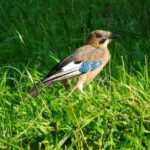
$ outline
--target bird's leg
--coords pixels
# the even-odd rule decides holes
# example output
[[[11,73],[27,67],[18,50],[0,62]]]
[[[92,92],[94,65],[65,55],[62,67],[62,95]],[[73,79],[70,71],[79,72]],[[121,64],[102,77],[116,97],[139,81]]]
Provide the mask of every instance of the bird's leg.
[[[84,93],[83,88],[84,82],[78,81],[76,87],[77,85],[78,90],[83,94],[85,95],[85,91]]]
[[[85,74],[81,76],[80,76],[78,81],[76,85],[79,90],[80,92],[81,90],[81,93],[85,95],[85,92],[83,90],[83,86],[84,84],[87,80],[87,75]]]
[[[61,81],[67,91],[68,87],[69,89],[69,85],[67,81],[67,80],[63,80]]]

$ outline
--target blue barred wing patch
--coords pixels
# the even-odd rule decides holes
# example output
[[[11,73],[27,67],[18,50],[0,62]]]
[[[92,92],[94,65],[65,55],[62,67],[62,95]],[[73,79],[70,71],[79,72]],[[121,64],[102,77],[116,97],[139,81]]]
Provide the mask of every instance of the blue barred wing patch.
[[[101,65],[103,63],[100,61],[84,61],[81,65],[81,67],[79,69],[80,72],[83,73],[87,73],[88,71],[92,71]]]

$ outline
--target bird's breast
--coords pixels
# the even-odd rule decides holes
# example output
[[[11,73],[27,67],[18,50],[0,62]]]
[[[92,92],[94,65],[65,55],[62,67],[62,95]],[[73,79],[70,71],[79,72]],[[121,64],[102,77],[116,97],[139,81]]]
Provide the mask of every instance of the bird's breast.
[[[110,58],[110,54],[108,49],[106,50],[105,50],[103,54],[103,59],[102,57],[104,65],[106,65],[108,62]]]

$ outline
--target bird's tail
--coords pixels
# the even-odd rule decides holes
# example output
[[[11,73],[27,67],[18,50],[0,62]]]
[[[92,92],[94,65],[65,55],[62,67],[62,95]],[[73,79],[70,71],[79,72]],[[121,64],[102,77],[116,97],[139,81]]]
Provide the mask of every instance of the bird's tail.
[[[36,97],[38,94],[37,90],[34,89],[36,88],[32,88],[30,91],[30,95],[33,97]]]
[[[30,95],[34,97],[36,97],[41,90],[42,92],[42,88],[39,87],[42,85],[44,85],[44,87],[48,87],[49,86],[56,81],[62,80],[66,80],[65,79],[80,75],[81,74],[78,70],[78,68],[74,68],[76,69],[65,70],[67,71],[59,71],[56,73],[52,74],[48,74],[41,82],[41,83],[36,84],[35,87],[36,88],[31,89]]]
[[[29,92],[32,97],[37,97],[39,93],[44,89],[42,88],[45,88],[49,86],[55,82],[51,82],[45,83],[42,81],[41,83],[37,83],[34,87],[34,88],[31,89],[30,92]]]

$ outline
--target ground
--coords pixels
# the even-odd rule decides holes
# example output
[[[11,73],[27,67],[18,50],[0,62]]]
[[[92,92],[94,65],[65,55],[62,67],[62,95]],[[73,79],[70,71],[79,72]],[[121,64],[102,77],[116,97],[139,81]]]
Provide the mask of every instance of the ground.
[[[150,77],[149,73],[150,45],[150,30],[149,26],[150,18],[149,1],[131,0],[122,1],[114,0],[85,0],[67,0],[59,1],[53,0],[49,1],[29,0],[25,1],[13,0],[1,0],[0,5],[0,123],[0,149],[43,149],[47,150],[54,149],[125,149],[150,149]],[[83,44],[89,32],[98,29],[109,30],[121,34],[120,40],[112,42],[109,46],[111,57],[111,61],[97,77],[94,81],[84,87],[85,95],[76,90],[68,98],[68,94],[71,92],[73,83],[69,80],[70,88],[66,91],[61,82],[56,83],[48,89],[46,89],[36,98],[30,97],[29,91],[34,84],[44,77],[53,66],[60,60],[68,55]]]

